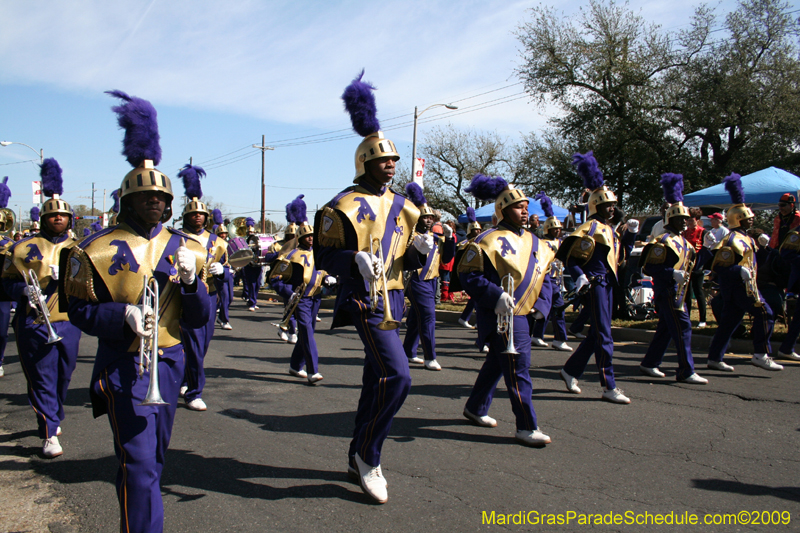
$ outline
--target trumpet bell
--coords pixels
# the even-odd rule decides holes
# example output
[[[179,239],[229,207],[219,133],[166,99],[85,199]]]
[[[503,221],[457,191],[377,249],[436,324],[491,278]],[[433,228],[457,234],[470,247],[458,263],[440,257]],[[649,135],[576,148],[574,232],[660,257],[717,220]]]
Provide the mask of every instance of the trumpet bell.
[[[377,325],[378,329],[385,331],[395,330],[400,327],[400,322],[393,320],[384,320]]]

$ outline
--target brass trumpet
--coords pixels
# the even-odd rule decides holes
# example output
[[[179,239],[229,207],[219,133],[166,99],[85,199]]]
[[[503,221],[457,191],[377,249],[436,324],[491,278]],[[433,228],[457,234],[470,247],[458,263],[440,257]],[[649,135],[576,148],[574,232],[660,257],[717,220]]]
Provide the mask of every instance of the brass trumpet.
[[[673,309],[680,310],[684,309],[685,300],[690,287],[691,276],[694,265],[694,261],[689,260],[685,265],[683,281],[677,284],[677,289]]]
[[[161,397],[159,385],[158,358],[158,327],[159,305],[159,290],[156,278],[143,275],[143,294],[142,298],[143,310],[149,306],[152,310],[152,314],[143,313],[142,320],[143,329],[147,329],[148,320],[153,320],[153,335],[149,338],[140,337],[139,360],[139,376],[143,376],[144,368],[144,361],[147,360],[150,373],[150,379],[145,399],[138,405],[168,405]]]
[[[29,289],[29,299],[32,301],[41,321],[46,325],[48,332],[48,339],[45,344],[53,344],[63,339],[55,331],[49,319],[49,310],[40,287],[38,277],[33,269],[27,273],[23,269],[22,274],[27,286]]]
[[[506,354],[518,354],[513,343],[514,327],[514,314],[513,309],[508,313],[497,316],[497,330],[498,334],[508,334],[508,341],[506,349],[501,353]],[[507,274],[501,281],[501,288],[513,298],[515,287],[515,283],[511,274]]]
[[[755,268],[750,268],[751,275],[750,279],[744,282],[747,296],[753,299],[754,301],[753,305],[756,307],[763,307],[765,303],[764,302],[761,296],[757,286],[756,277],[755,279],[756,273]]]
[[[307,283],[302,282],[295,290],[287,302],[286,307],[282,321],[277,326],[282,330],[286,332],[289,328],[290,321],[307,287]]]
[[[370,235],[370,254],[377,256],[379,262],[381,266],[382,280],[383,285],[382,289],[382,293],[384,304],[384,313],[383,320],[378,324],[378,328],[382,330],[393,330],[398,328],[400,323],[393,318],[391,308],[388,292],[385,265],[380,240],[376,238],[374,240]],[[372,313],[377,311],[377,292],[377,281],[374,276],[370,284],[370,305]]]

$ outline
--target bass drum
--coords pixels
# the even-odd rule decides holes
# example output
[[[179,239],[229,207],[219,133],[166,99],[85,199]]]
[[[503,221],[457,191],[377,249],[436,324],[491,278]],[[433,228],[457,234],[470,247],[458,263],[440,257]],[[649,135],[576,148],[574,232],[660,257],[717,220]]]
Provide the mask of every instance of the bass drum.
[[[234,237],[229,240],[227,249],[228,255],[228,263],[235,268],[240,268],[249,264],[255,259],[254,253],[244,238],[240,237]]]

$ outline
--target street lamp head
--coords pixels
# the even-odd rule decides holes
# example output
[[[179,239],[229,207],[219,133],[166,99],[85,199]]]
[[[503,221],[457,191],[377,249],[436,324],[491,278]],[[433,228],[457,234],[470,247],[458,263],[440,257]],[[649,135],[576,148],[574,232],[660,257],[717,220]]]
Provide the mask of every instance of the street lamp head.
[[[445,106],[447,109],[454,110],[458,109],[458,106],[457,106],[450,104],[446,104]]]
[[[1,143],[0,141],[0,146],[8,146],[14,143],[7,141],[2,141]]]

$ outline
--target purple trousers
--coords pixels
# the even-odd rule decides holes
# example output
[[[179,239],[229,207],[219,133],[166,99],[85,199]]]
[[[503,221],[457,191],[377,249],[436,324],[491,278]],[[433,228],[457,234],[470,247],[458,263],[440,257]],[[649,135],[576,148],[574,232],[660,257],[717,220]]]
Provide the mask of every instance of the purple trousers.
[[[406,357],[410,359],[416,356],[418,346],[421,340],[425,360],[436,360],[435,343],[435,301],[437,282],[436,278],[429,280],[418,280],[412,279],[409,283],[407,294],[411,304],[406,322],[406,335],[403,345]]]
[[[291,355],[290,368],[300,371],[305,366],[309,376],[318,373],[318,352],[314,335],[316,323],[316,317],[321,304],[321,297],[315,297],[313,298],[302,298],[297,307],[293,315],[296,319],[296,328],[298,339]]]

